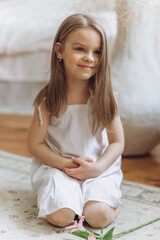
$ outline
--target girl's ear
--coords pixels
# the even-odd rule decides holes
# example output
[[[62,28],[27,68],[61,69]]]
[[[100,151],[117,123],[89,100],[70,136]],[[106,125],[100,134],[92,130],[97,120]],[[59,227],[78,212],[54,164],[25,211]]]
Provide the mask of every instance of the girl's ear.
[[[56,54],[58,59],[62,59],[62,44],[60,42],[56,42],[55,49]]]

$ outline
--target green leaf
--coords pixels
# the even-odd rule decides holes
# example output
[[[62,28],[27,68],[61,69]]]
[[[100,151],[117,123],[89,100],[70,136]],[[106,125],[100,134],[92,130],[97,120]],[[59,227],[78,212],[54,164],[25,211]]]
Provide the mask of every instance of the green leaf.
[[[91,231],[86,231],[78,230],[72,233],[72,234],[80,237],[88,240],[88,236],[90,235]],[[98,233],[97,232],[93,232],[96,238],[96,239],[100,239],[100,236],[102,236]]]
[[[104,235],[103,240],[112,240],[113,238],[113,234],[114,228],[111,229]]]
[[[72,234],[76,236],[78,236],[85,239],[88,239],[88,237],[91,232],[87,231],[84,231],[78,230],[72,233]]]
[[[101,230],[101,234],[103,234],[103,230],[104,230],[102,226]]]
[[[92,233],[95,235],[96,238],[96,236],[99,237],[101,236],[99,233],[95,232]]]

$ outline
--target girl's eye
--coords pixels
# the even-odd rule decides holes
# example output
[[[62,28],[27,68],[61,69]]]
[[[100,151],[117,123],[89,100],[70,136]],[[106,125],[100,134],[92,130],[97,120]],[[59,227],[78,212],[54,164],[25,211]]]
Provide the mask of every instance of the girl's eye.
[[[81,47],[76,48],[77,51],[81,51],[85,50]]]
[[[100,50],[98,50],[94,52],[96,53],[94,54],[100,55]]]

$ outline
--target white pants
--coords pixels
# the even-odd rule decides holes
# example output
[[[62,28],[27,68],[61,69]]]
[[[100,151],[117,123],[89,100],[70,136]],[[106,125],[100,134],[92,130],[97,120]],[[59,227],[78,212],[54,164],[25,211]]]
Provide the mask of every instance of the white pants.
[[[38,217],[45,217],[50,214],[62,208],[69,208],[73,210],[78,216],[82,215],[84,205],[89,201],[97,201],[105,203],[112,207],[118,207],[120,204],[121,192],[120,187],[122,179],[122,171],[119,169],[113,173],[108,175],[107,171],[103,173],[103,174],[96,178],[89,179],[85,181],[79,181],[68,176],[60,170],[53,168],[43,164],[39,164],[39,167],[33,171],[32,176],[32,186],[37,196],[37,203],[39,210]]]

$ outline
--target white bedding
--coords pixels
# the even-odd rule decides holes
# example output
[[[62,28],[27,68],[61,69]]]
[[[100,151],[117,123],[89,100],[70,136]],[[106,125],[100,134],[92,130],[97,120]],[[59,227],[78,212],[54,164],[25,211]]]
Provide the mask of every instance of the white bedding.
[[[18,53],[33,52],[31,51],[44,50],[48,51],[51,49],[54,35],[59,25],[65,17],[72,13],[84,11],[84,8],[80,8],[81,5],[79,0],[70,1],[66,0],[33,0],[8,0],[6,1],[0,1],[0,55],[6,54],[13,55]],[[96,12],[96,8],[94,15],[98,17],[106,30],[109,38],[115,36],[117,29],[116,15],[115,12]]]
[[[13,54],[29,52],[40,50],[50,50],[52,45],[52,41],[56,28],[67,13],[70,12],[73,4],[74,3],[70,1],[60,0],[56,1],[52,0],[16,0],[8,0],[6,1],[0,1],[0,54],[6,54],[13,55]],[[62,7],[64,2],[68,2],[63,9]]]
[[[50,58],[50,52],[48,51],[34,51],[36,52],[31,52],[23,54],[11,55],[0,56],[0,83],[1,81],[8,82],[41,82],[45,81],[49,79]]]

